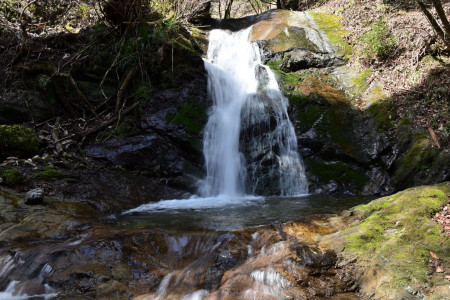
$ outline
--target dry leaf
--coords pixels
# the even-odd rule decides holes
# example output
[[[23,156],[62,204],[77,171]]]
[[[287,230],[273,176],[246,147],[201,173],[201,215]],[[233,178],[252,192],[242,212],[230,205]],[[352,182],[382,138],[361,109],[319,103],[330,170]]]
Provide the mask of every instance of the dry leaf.
[[[446,279],[450,281],[450,275],[446,275],[445,278]]]
[[[430,255],[435,259],[439,259],[439,258],[436,254],[431,251],[430,250]]]
[[[430,127],[429,126],[428,130],[430,134],[432,140],[436,147],[437,146],[440,150],[440,144],[433,129]]]
[[[442,268],[439,266],[437,266],[436,269],[436,273],[443,273],[444,272]]]

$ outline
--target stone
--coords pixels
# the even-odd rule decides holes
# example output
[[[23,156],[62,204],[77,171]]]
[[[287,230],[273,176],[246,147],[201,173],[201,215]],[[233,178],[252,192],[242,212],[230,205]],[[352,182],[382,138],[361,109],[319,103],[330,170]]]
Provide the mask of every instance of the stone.
[[[298,70],[312,68],[323,68],[333,66],[337,66],[345,64],[345,60],[340,56],[334,48],[324,32],[320,30],[309,13],[280,10],[274,10],[263,14],[264,18],[253,25],[250,39],[258,44],[261,49],[262,55],[265,60],[277,60],[282,61],[281,69],[286,72],[293,72]]]
[[[43,189],[39,188],[29,190],[25,196],[25,204],[30,205],[38,205],[43,203],[44,192]]]

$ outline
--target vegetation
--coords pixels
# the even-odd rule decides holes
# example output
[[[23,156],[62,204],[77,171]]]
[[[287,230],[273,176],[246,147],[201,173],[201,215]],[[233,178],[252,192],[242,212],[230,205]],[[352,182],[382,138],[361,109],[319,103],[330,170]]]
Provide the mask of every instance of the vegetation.
[[[352,48],[343,38],[348,32],[343,29],[340,22],[341,17],[336,15],[330,15],[325,13],[315,12],[310,12],[315,21],[318,25],[320,29],[324,31],[330,41],[333,45],[337,49],[339,54],[343,56],[347,59],[351,58],[352,52]]]
[[[63,177],[63,175],[62,173],[57,167],[53,166],[45,166],[36,176],[35,178],[38,179],[44,180],[59,179]]]
[[[0,170],[0,176],[2,179],[5,185],[10,186],[14,186],[22,183],[24,179],[23,176],[19,170],[15,168],[5,168],[7,169]]]
[[[0,158],[4,159],[10,156],[14,156],[22,158],[30,157],[38,153],[39,147],[38,140],[35,134],[32,130],[21,125],[14,125],[10,126],[6,125],[0,125]]]
[[[383,58],[387,56],[392,53],[396,46],[396,42],[392,35],[390,34],[388,25],[386,23],[383,17],[380,17],[376,22],[369,31],[363,35],[361,40],[364,45],[363,51],[363,55],[370,60],[377,58]]]
[[[447,182],[433,187],[422,187],[414,188],[389,196],[375,200],[366,205],[360,205],[353,209],[353,213],[361,217],[363,221],[354,228],[348,230],[349,234],[346,239],[346,251],[353,252],[367,260],[374,261],[378,257],[382,257],[393,273],[393,280],[392,284],[396,287],[403,287],[412,283],[419,285],[429,282],[429,261],[432,253],[447,261],[450,248],[449,240],[442,232],[442,227],[430,219],[447,202],[450,194],[450,187]]]

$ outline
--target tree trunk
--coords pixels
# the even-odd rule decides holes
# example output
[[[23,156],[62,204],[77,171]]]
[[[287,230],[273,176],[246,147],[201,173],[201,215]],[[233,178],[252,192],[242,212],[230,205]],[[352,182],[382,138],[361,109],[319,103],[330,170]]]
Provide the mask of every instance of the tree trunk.
[[[228,0],[228,2],[226,4],[224,15],[224,19],[229,19],[231,16],[231,11],[232,5],[234,0]]]
[[[428,10],[423,2],[424,1],[418,1],[418,2],[420,8],[427,18],[435,31],[444,42],[449,50],[450,48],[450,41],[447,37],[446,35],[433,16]]]
[[[432,2],[437,12],[445,30],[445,33],[448,40],[450,37],[450,24],[447,18],[444,10],[442,6],[442,4],[440,0],[432,0]]]

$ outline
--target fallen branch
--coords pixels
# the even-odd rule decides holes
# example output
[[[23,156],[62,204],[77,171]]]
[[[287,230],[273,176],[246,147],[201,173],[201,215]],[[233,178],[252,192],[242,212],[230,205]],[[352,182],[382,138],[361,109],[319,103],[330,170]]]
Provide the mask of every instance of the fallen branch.
[[[136,72],[137,68],[135,67],[128,72],[128,73],[124,79],[117,93],[117,97],[115,109],[116,114],[119,110],[122,103],[123,94],[130,81],[133,77]]]
[[[130,112],[136,107],[139,105],[139,102],[135,102],[129,107],[124,110],[123,110],[121,114],[114,117],[104,122],[98,126],[89,130],[85,132],[78,133],[76,134],[82,137],[83,137],[83,139],[90,135],[94,134],[112,124],[118,120],[118,118],[125,115]]]
[[[70,115],[72,117],[76,117],[77,115],[72,105],[65,95],[64,91],[63,90],[56,81],[56,79],[54,79],[53,81],[52,79],[53,86],[55,90],[55,92],[57,96],[63,105],[65,109]]]
[[[63,152],[63,148],[60,142],[59,141],[59,137],[58,128],[60,121],[60,117],[57,117],[52,130],[52,134],[51,134],[54,141],[55,146],[57,154],[59,155],[60,154]]]
[[[92,105],[79,88],[77,84],[70,73],[60,73],[57,75],[68,78],[74,88],[79,96],[88,107],[91,113],[96,117],[98,117],[98,115],[95,110],[95,109]]]

